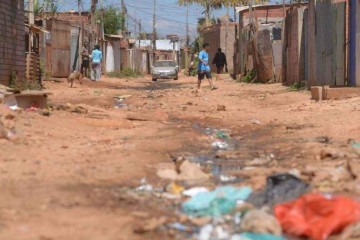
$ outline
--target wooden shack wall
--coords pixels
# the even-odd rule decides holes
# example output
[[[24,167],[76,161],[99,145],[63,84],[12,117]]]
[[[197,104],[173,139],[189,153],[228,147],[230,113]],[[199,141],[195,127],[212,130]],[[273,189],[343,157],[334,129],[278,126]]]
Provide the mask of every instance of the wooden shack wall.
[[[304,7],[292,7],[287,12],[285,23],[284,42],[284,57],[283,61],[285,64],[283,68],[283,83],[286,85],[290,85],[299,82],[303,81],[305,78],[305,48],[306,44],[304,44],[305,38],[304,28],[303,25]]]
[[[46,65],[49,72],[51,72],[52,77],[62,77],[64,78],[69,76],[71,71],[71,26],[70,22],[55,20],[57,19],[52,19],[47,22],[47,30],[51,31],[51,36],[47,44],[47,59],[49,59]]]
[[[308,87],[319,85],[343,86],[345,84],[346,72],[346,3],[333,3],[331,0],[310,1],[308,9],[305,11],[304,7],[294,7],[288,10],[285,25],[284,55],[283,82],[287,86],[301,81],[306,80]]]
[[[316,85],[342,86],[345,84],[346,68],[345,64],[346,50],[346,44],[345,40],[346,29],[345,25],[346,19],[346,2],[338,3],[334,3],[330,0],[323,0],[321,1],[316,1],[315,6],[315,14],[316,18],[315,25],[316,75]]]
[[[0,84],[9,85],[12,74],[16,73],[18,81],[25,81],[25,45],[24,4],[24,0],[0,0],[0,46]]]

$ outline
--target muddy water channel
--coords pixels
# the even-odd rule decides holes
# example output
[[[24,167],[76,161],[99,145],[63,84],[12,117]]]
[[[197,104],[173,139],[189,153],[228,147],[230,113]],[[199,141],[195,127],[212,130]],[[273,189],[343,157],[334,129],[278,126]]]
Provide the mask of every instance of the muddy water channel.
[[[293,139],[281,137],[274,137],[274,133],[284,128],[278,125],[258,126],[255,128],[248,128],[240,130],[234,130],[203,124],[190,124],[189,128],[203,135],[207,136],[208,140],[207,146],[202,145],[194,146],[185,150],[186,157],[193,162],[199,163],[205,170],[213,175],[219,184],[223,183],[225,184],[242,182],[244,179],[235,176],[243,169],[255,168],[259,166],[264,167],[269,167],[274,166],[274,163],[281,163],[286,165],[287,160],[293,159],[297,156],[301,146],[306,140],[302,139]]]

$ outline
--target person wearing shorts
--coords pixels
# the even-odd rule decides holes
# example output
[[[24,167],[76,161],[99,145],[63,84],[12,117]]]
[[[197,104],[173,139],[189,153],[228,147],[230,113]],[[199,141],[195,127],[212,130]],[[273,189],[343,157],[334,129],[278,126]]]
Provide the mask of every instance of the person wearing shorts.
[[[197,92],[200,90],[202,81],[206,77],[209,82],[211,89],[213,90],[217,89],[213,84],[210,66],[209,65],[209,55],[208,53],[210,45],[208,43],[204,43],[206,44],[203,44],[203,49],[199,54],[198,77]]]
[[[83,74],[83,76],[88,77],[89,73],[90,63],[90,58],[88,49],[87,42],[84,42],[84,44],[81,53],[82,60],[81,69],[81,74]]]

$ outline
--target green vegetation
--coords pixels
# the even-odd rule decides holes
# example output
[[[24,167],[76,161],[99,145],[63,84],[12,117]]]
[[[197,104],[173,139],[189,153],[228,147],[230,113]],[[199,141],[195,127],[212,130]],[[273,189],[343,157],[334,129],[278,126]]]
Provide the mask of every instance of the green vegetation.
[[[107,74],[108,77],[113,78],[136,78],[144,76],[138,71],[130,68],[126,68],[119,72],[112,72]]]
[[[222,8],[223,4],[221,1],[217,0],[178,0],[178,4],[181,6],[188,5],[197,4],[201,5],[204,9],[205,17],[205,25],[207,26],[211,25],[211,11],[215,9],[219,9]]]
[[[193,61],[193,66],[192,66],[193,68],[190,73],[190,76],[197,76],[198,70],[199,59],[197,56]]]
[[[255,70],[252,70],[248,72],[247,75],[242,78],[242,82],[249,83],[255,83],[256,81],[256,74]]]
[[[13,71],[9,79],[9,87],[16,91],[31,90],[39,90],[43,89],[43,87],[40,82],[34,79],[35,80],[23,81],[19,81],[16,71]]]
[[[97,13],[96,15],[98,20],[102,20],[103,19],[104,26],[104,30],[105,34],[118,34],[120,30],[125,29],[125,18],[118,10],[115,6],[111,5],[104,9],[100,9]]]
[[[35,15],[39,15],[43,13],[49,13],[56,14],[56,13],[60,12],[61,9],[59,0],[45,0],[40,3],[40,1],[39,0],[35,0],[34,3],[34,11]]]
[[[52,77],[50,72],[46,70],[45,65],[43,61],[40,61],[40,69],[41,79],[50,79]]]
[[[26,81],[23,85],[20,90],[42,90],[43,88],[43,87],[37,80],[34,80],[30,81]]]
[[[298,91],[305,90],[305,82],[303,81],[299,81],[301,82],[296,82],[293,84],[289,86],[289,90],[292,91]]]

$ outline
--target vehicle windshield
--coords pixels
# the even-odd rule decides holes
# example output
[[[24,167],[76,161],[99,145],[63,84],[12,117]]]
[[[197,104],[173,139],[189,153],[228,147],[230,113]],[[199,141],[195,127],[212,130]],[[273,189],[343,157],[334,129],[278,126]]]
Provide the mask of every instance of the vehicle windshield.
[[[156,62],[154,66],[157,67],[176,67],[176,63],[172,61],[158,61],[160,62]]]

